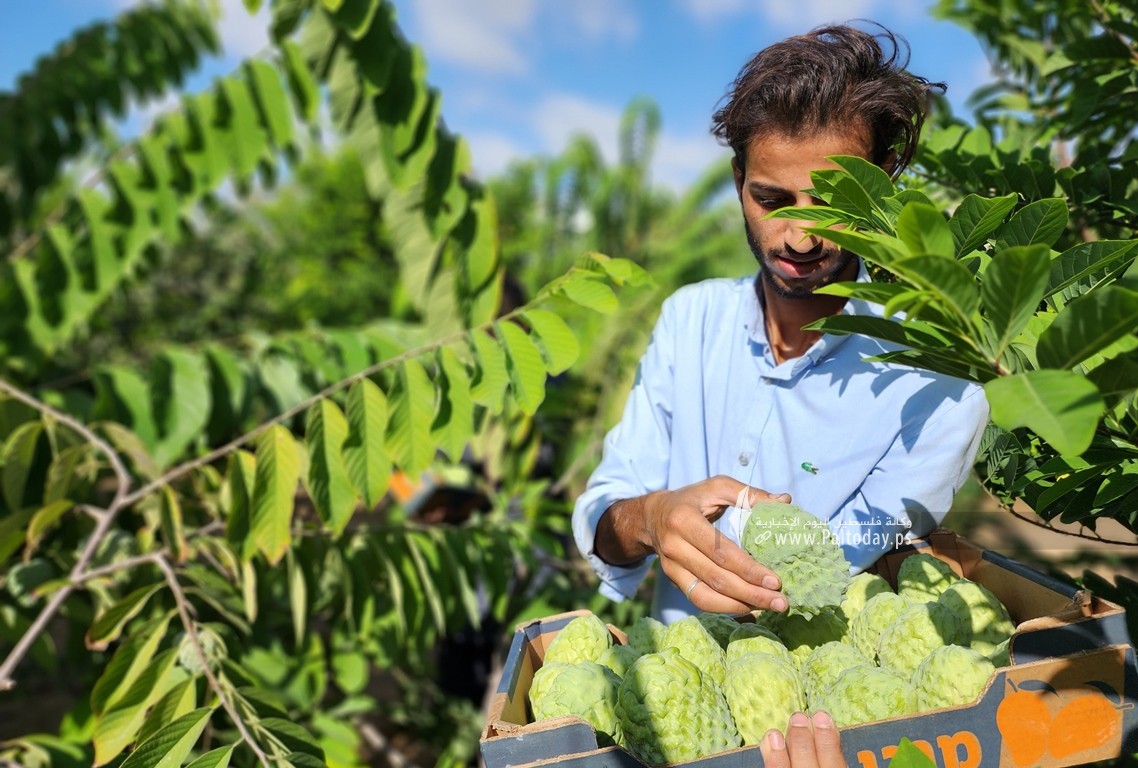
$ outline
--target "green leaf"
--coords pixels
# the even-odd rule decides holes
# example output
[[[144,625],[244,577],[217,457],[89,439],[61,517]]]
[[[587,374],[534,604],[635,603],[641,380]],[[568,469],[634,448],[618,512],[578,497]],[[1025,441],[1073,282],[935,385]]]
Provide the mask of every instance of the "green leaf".
[[[168,349],[159,357],[154,378],[154,413],[159,429],[159,439],[154,451],[155,460],[164,468],[183,454],[192,441],[200,435],[208,422],[211,400],[211,391],[207,365],[200,355],[176,349]]]
[[[1005,196],[996,198],[987,198],[974,194],[967,195],[957,208],[949,222],[955,246],[955,252],[959,257],[967,254],[984,244],[990,235],[996,231],[1016,205],[1017,196],[1014,192]]]
[[[399,368],[396,388],[391,394],[391,416],[387,437],[387,443],[394,461],[409,477],[416,478],[434,460],[435,446],[431,438],[431,427],[435,410],[435,387],[423,366],[413,358],[404,362]]]
[[[874,232],[859,232],[847,229],[843,230],[811,227],[806,230],[825,238],[837,245],[860,256],[865,260],[890,270],[896,261],[911,256],[907,248],[895,237]]]
[[[188,764],[187,768],[226,768],[229,764],[231,755],[238,743],[224,747],[217,748],[203,754],[192,761]]]
[[[251,507],[251,540],[269,563],[275,565],[283,556],[291,543],[291,524],[296,490],[300,475],[301,463],[299,452],[290,432],[281,425],[273,425],[257,439],[255,484]]]
[[[102,650],[119,637],[126,623],[139,614],[149,600],[162,586],[163,581],[136,589],[104,611],[92,625],[86,634],[87,647],[94,650]]]
[[[142,672],[150,663],[166,635],[171,614],[168,613],[147,626],[141,631],[127,638],[117,649],[92,689],[90,700],[92,712],[97,715],[116,706]]]
[[[493,198],[488,193],[472,199],[467,216],[472,229],[464,256],[464,268],[468,284],[468,290],[475,292],[482,290],[496,273],[498,266],[498,217]],[[456,235],[464,228],[460,227]]]
[[[26,545],[28,552],[34,551],[39,545],[46,533],[52,529],[66,513],[74,507],[74,502],[66,499],[62,499],[49,503],[35,512],[28,523],[26,537]]]
[[[1028,204],[1015,213],[1007,223],[999,229],[996,238],[996,244],[998,249],[1019,245],[1024,246],[1039,243],[1051,246],[1064,230],[1068,219],[1068,211],[1065,201],[1059,198],[1045,198]]]
[[[127,757],[119,768],[178,768],[188,756],[204,730],[214,709],[203,707],[186,714],[162,728]]]
[[[425,551],[434,549],[433,543],[426,535],[408,531],[406,538],[407,549],[410,555],[419,579],[419,587],[426,598],[437,630],[443,633],[447,628],[446,616],[435,577],[428,564]],[[437,560],[437,553],[432,550],[430,560]]]
[[[160,526],[164,543],[173,560],[178,563],[182,562],[188,557],[188,548],[185,536],[185,531],[181,506],[173,489],[167,485],[162,488],[159,506]]]
[[[165,694],[174,682],[173,677],[176,672],[177,648],[171,648],[160,653],[151,659],[119,702],[97,719],[92,739],[95,749],[94,766],[100,766],[113,759],[135,740],[140,729],[144,722],[147,709]]]
[[[1120,264],[1123,260],[1132,256],[1138,247],[1138,240],[1122,241],[1104,241],[1077,244],[1065,251],[1052,261],[1050,277],[1045,296],[1053,296],[1084,280],[1109,272],[1113,266]]]
[[[803,327],[812,330],[821,330],[826,333],[843,334],[861,334],[903,346],[926,350],[944,350],[953,347],[951,338],[934,328],[922,323],[910,321],[903,324],[889,319],[871,316],[834,315],[823,318]]]
[[[292,550],[288,550],[286,560],[288,579],[288,594],[294,634],[295,647],[299,649],[303,647],[306,630],[306,623],[308,612],[308,596],[307,585],[304,572]]]
[[[27,506],[38,505],[41,499],[42,487],[36,488],[36,483],[30,483],[37,464],[36,455],[47,449],[46,441],[40,442],[44,435],[42,423],[37,421],[20,424],[3,446],[3,450],[0,454],[0,478],[2,482],[3,500],[11,511],[21,510]]]
[[[495,328],[507,352],[511,384],[515,399],[523,412],[529,415],[534,414],[544,398],[546,372],[541,352],[527,334],[517,325],[509,321],[495,324]]]
[[[523,313],[522,317],[530,325],[537,337],[549,374],[556,375],[562,373],[572,366],[579,356],[580,348],[577,338],[562,318],[550,311],[541,309],[529,309]]]
[[[233,160],[232,172],[241,180],[248,181],[256,169],[259,161],[265,154],[266,144],[265,137],[260,128],[254,98],[245,80],[234,77],[225,77],[220,80],[220,99],[223,106],[219,111],[225,116],[229,139],[227,149]]]
[[[948,223],[940,211],[933,206],[921,203],[909,203],[902,210],[896,223],[897,235],[913,254],[928,254],[947,257],[955,257],[956,249],[951,230]]]
[[[1138,293],[1116,286],[1108,286],[1100,290],[1084,295],[1067,306],[1040,336],[1036,351],[1040,367],[1069,369],[1124,337],[1134,334],[1138,326]]]
[[[1094,368],[1087,373],[1087,377],[1094,383],[1109,405],[1115,404],[1122,398],[1138,391],[1138,352],[1129,352],[1115,357]]]
[[[1049,443],[1064,456],[1078,456],[1089,447],[1105,407],[1101,396],[1093,384],[1083,376],[1072,371],[1052,370],[1038,370],[995,379],[985,384],[985,391],[990,404],[992,421],[1005,430],[1027,427]]]
[[[993,358],[999,360],[1008,344],[1024,329],[1042,300],[1050,269],[1048,249],[1044,244],[1024,247],[1014,247],[997,252],[983,276],[981,284],[981,296],[986,316],[992,327],[993,335]]]
[[[452,348],[444,347],[438,351],[439,377],[439,405],[431,430],[431,438],[454,463],[460,462],[463,451],[474,430],[474,404],[471,397],[469,373]]]
[[[871,200],[880,201],[889,196],[893,195],[895,191],[894,185],[888,174],[880,167],[862,157],[838,155],[827,158],[846,170],[866,193]]]
[[[347,398],[347,416],[351,431],[344,442],[343,453],[346,469],[356,489],[362,494],[365,504],[369,510],[375,507],[385,494],[392,471],[392,464],[385,448],[385,436],[388,420],[388,403],[383,393],[375,383],[368,379],[362,379],[351,386]]]
[[[245,561],[256,551],[248,538],[251,525],[251,504],[256,480],[256,459],[252,453],[238,450],[230,456],[225,485],[222,492],[222,507],[228,511],[226,526],[226,538]]]
[[[307,122],[315,119],[320,101],[320,96],[318,87],[299,47],[291,41],[285,41],[280,45],[283,55],[283,63],[292,95],[296,106],[296,110]]]
[[[505,350],[498,344],[496,339],[484,331],[478,330],[471,334],[474,350],[474,354],[478,367],[472,381],[471,395],[476,402],[485,406],[493,413],[500,413],[502,409],[504,393],[510,382]]]
[[[895,753],[889,761],[889,768],[936,768],[936,762],[927,754],[907,738],[902,738],[899,742]]]
[[[609,285],[600,277],[592,273],[573,272],[569,275],[561,285],[561,289],[570,300],[586,308],[605,314],[611,314],[618,308],[619,303],[615,294]]]
[[[972,315],[979,308],[980,292],[975,280],[969,271],[961,264],[953,258],[933,255],[918,255],[895,262],[892,269],[934,296],[949,310],[960,319],[965,328],[971,327]]]
[[[280,74],[277,69],[267,62],[259,59],[247,59],[244,65],[255,96],[261,124],[265,126],[270,138],[275,146],[281,149],[291,147],[294,141],[293,130],[294,118]]]
[[[380,0],[337,0],[338,7],[330,13],[337,25],[349,33],[352,38],[358,40],[366,34],[380,5]]]
[[[306,430],[306,441],[310,458],[307,484],[317,511],[321,518],[332,530],[334,535],[338,536],[350,520],[359,497],[350,477],[344,454],[344,446],[349,433],[348,422],[336,404],[330,400],[324,398],[309,409]]]
[[[92,408],[92,419],[118,422],[131,430],[149,447],[155,446],[159,438],[159,433],[152,414],[150,389],[148,383],[134,370],[116,366],[103,366],[95,369],[94,380],[96,400]]]
[[[196,679],[188,677],[174,686],[160,699],[156,702],[147,717],[138,735],[138,739],[140,743],[145,741],[168,723],[188,713],[196,708],[197,702]]]

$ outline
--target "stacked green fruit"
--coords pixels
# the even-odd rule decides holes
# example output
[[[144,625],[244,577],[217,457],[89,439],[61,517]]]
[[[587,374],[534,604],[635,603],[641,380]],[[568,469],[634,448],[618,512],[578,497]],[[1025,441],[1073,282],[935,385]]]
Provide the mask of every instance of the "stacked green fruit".
[[[997,667],[1008,664],[1008,646],[1016,624],[994,593],[960,575],[946,562],[926,553],[909,554],[897,571],[897,592],[882,576],[866,574],[844,579],[822,575],[827,557],[815,558],[817,567],[777,571],[788,594],[815,597],[810,609],[780,613],[765,611],[736,616],[700,613],[668,625],[642,617],[629,628],[626,643],[613,643],[621,635],[590,614],[568,621],[550,644],[529,692],[535,718],[572,714],[590,723],[597,730],[599,746],[613,741],[650,766],[687,761],[760,740],[770,728],[784,729],[794,711],[828,711],[839,728],[933,709],[969,705],[986,689]],[[565,667],[581,668],[570,675]]]

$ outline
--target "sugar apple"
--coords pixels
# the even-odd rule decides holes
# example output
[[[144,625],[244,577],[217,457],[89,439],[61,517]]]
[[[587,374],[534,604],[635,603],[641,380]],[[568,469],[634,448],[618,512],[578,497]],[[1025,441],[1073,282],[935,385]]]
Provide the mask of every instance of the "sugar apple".
[[[951,568],[946,562],[928,553],[916,553],[907,557],[899,566],[897,581],[898,585],[897,592],[914,602],[931,602],[937,600],[940,594],[961,578]]]
[[[790,652],[774,634],[764,630],[762,634],[755,634],[748,637],[741,637],[731,641],[728,645],[726,653],[726,658],[728,665],[736,658],[752,653],[763,653],[781,658],[793,664],[795,663]]]
[[[973,649],[955,645],[938,647],[922,661],[914,672],[912,680],[917,693],[917,703],[920,710],[925,710],[963,705],[975,701],[988,683],[995,669],[991,661]]]
[[[634,622],[627,633],[628,645],[639,655],[657,652],[663,648],[663,639],[667,630],[666,625],[656,619],[649,616],[643,616]]]
[[[830,641],[840,641],[846,637],[848,629],[844,619],[835,606],[820,609],[817,615],[810,617],[800,614],[773,614],[766,619],[795,659],[796,665],[800,665],[814,649]]]
[[[938,602],[928,602],[910,606],[885,628],[878,641],[877,656],[879,664],[910,678],[922,660],[939,647],[960,643],[965,636],[962,622],[953,612]]]
[[[599,747],[622,743],[622,728],[616,713],[617,693],[622,680],[611,670],[594,662],[582,661],[575,663],[555,662],[543,664],[534,675],[529,692],[529,698],[535,721],[564,716],[576,716],[589,723],[596,730]]]
[[[824,710],[829,713],[839,728],[912,713],[916,711],[916,693],[909,679],[892,670],[865,665],[848,668],[824,691],[819,701],[810,705],[814,711]]]
[[[985,655],[993,664],[997,668],[1008,666],[1010,665],[1009,646],[1010,642],[1010,638],[1005,640],[998,645],[989,653]]]
[[[877,644],[883,630],[913,604],[908,600],[897,593],[887,592],[873,596],[867,601],[866,605],[855,617],[850,626],[849,637],[852,644],[871,661],[877,661]]]
[[[879,575],[866,572],[862,572],[852,578],[846,592],[845,596],[840,605],[840,609],[847,622],[852,622],[855,615],[863,609],[870,598],[877,594],[893,591],[887,581]]]
[[[544,662],[561,662],[574,663],[580,661],[596,661],[603,651],[613,644],[613,638],[604,622],[594,614],[575,617],[560,630],[551,642],[544,656]]]
[[[1007,610],[994,593],[979,583],[962,579],[949,586],[937,600],[950,609],[962,620],[968,637],[966,642],[985,656],[993,653],[998,645],[1009,638],[1015,632],[1015,625]]]
[[[807,700],[812,707],[822,699],[825,691],[845,670],[855,666],[872,666],[872,662],[852,645],[846,642],[830,641],[814,649],[803,662],[800,670],[803,687]]]
[[[740,746],[740,738],[721,685],[700,674],[700,670],[672,647],[662,651],[641,656],[632,666],[618,689],[617,712],[625,741],[624,745],[634,756],[651,766],[692,760]]]
[[[785,733],[791,713],[805,710],[803,687],[797,671],[789,660],[762,653],[752,653],[736,657],[729,662],[724,690],[732,715],[744,745],[758,744],[769,729],[777,729]]]
[[[668,626],[663,643],[663,648],[674,648],[689,661],[696,665],[702,674],[720,685],[724,683],[726,655],[724,650],[696,616],[688,616]]]
[[[742,533],[742,544],[755,560],[773,570],[782,582],[781,591],[786,595],[791,613],[815,615],[824,607],[840,605],[850,580],[849,564],[836,537],[831,533],[826,523],[795,505],[775,502],[761,502],[752,508]]]
[[[597,659],[597,663],[610,669],[619,677],[623,678],[627,670],[639,655],[630,647],[626,645],[614,644],[603,651]]]
[[[730,615],[710,612],[701,612],[695,616],[718,643],[725,649],[733,632],[740,626],[739,622]]]
[[[728,647],[729,649],[730,643],[743,638],[766,635],[774,636],[773,631],[767,626],[756,621],[737,624],[738,625],[729,638]]]

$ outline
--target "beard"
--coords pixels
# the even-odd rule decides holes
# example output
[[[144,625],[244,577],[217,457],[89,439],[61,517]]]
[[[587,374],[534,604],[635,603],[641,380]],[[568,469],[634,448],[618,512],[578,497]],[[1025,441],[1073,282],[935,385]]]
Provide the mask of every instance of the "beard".
[[[778,258],[790,260],[788,251],[784,248],[763,249],[753,235],[749,223],[744,222],[748,245],[759,264],[761,278],[779,297],[789,299],[806,299],[812,296],[815,289],[838,281],[856,260],[856,254],[830,245],[825,244],[814,269],[807,275],[800,277],[784,278],[779,273],[781,269],[776,266]]]

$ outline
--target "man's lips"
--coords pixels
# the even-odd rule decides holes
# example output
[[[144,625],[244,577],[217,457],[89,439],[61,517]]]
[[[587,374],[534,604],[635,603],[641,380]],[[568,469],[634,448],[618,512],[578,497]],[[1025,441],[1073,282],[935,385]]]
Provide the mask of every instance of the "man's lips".
[[[790,276],[795,277],[803,277],[812,273],[827,254],[822,253],[816,256],[794,259],[781,255],[777,255],[774,257],[780,268]]]

